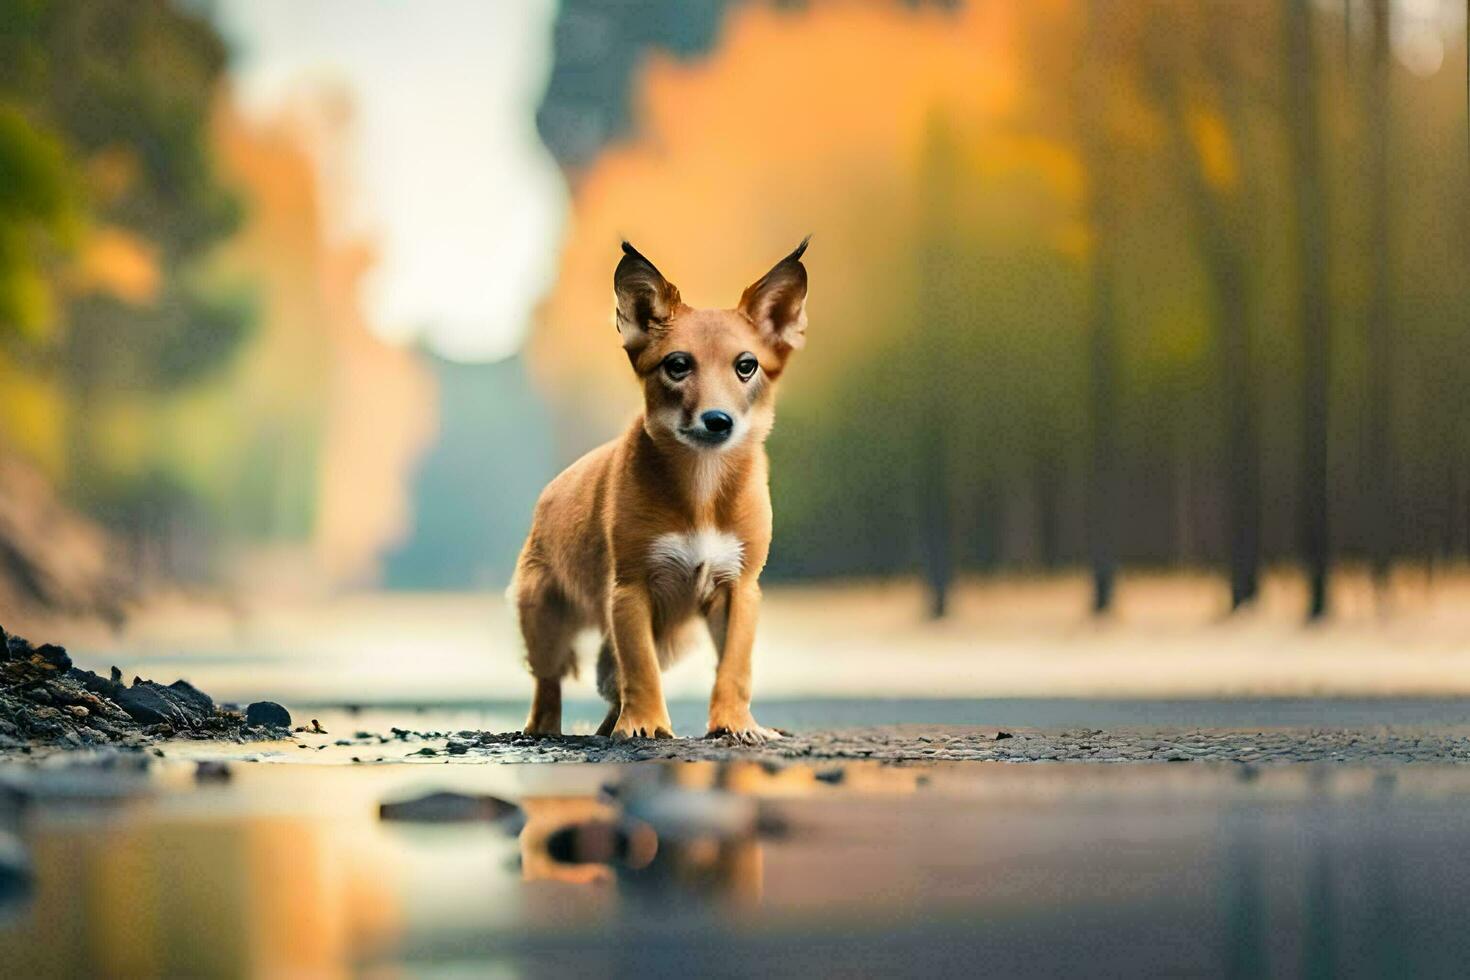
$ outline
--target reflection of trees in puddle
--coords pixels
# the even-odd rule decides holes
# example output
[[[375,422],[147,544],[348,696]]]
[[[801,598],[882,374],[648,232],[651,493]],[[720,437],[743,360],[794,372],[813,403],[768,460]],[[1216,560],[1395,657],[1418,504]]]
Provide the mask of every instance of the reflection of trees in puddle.
[[[1396,797],[1399,778],[1394,772],[1310,770],[1272,774],[1268,781],[1301,785],[1304,796],[1293,809],[1278,809],[1260,795],[1239,797],[1224,807],[1220,815],[1218,880],[1222,933],[1221,963],[1226,976],[1252,977],[1284,972],[1309,977],[1334,976],[1346,971],[1378,976],[1415,975],[1414,950],[1406,941],[1405,868],[1414,866],[1415,858],[1401,847],[1406,833],[1413,838],[1412,813]]]
[[[225,820],[141,813],[132,808],[100,818],[76,813],[56,815],[40,824],[31,839],[37,882],[32,899],[0,935],[0,958],[7,976],[73,976],[335,975],[345,972],[356,951],[396,931],[398,917],[392,898],[374,875],[354,873],[357,869],[331,857],[344,849],[322,846],[320,827],[310,820],[278,816]]]

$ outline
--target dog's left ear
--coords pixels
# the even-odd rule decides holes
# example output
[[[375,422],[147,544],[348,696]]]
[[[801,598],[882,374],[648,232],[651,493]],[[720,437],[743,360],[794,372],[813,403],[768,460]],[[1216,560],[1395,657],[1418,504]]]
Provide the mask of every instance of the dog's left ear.
[[[759,280],[747,288],[742,295],[738,308],[783,357],[804,344],[806,324],[805,303],[807,291],[807,272],[801,260],[809,241],[808,235],[792,253],[779,262]]]

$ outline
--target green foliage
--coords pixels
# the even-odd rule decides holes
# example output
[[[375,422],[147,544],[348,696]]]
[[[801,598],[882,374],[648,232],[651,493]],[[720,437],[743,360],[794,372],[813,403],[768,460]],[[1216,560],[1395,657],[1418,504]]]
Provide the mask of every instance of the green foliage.
[[[32,126],[18,109],[0,103],[0,339],[19,337],[30,340],[38,339],[48,324],[51,308],[44,258],[49,243],[53,248],[67,239],[74,206],[65,157],[58,140]]]
[[[35,431],[0,432],[0,449],[23,448],[61,473],[86,506],[118,525],[163,526],[166,512],[188,513],[182,475],[135,468],[135,448],[111,443],[141,392],[157,404],[220,368],[240,346],[255,318],[252,299],[212,281],[206,272],[212,249],[240,225],[242,206],[217,178],[210,142],[211,115],[226,61],[225,45],[209,24],[165,0],[14,0],[0,6],[0,356],[22,362],[29,378],[57,393],[53,399],[32,397],[27,410],[59,412],[60,423],[42,427],[63,444],[49,447]]]

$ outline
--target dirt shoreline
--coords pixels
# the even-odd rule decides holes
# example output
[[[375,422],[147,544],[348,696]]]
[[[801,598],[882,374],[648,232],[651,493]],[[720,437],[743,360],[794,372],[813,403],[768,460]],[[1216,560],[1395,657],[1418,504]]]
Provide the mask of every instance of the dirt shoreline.
[[[779,766],[807,763],[873,762],[902,765],[952,761],[1023,763],[1067,762],[1140,764],[1189,762],[1228,763],[1248,767],[1319,763],[1382,766],[1407,764],[1470,765],[1470,730],[1461,728],[1233,729],[1173,729],[1139,728],[1044,730],[913,724],[800,732],[754,747],[726,738],[641,739],[622,741],[591,735],[529,736],[516,732],[392,730],[390,735],[361,731],[350,737],[299,735],[296,747],[305,750],[334,749],[331,760],[367,764],[495,763],[516,764],[754,761]]]

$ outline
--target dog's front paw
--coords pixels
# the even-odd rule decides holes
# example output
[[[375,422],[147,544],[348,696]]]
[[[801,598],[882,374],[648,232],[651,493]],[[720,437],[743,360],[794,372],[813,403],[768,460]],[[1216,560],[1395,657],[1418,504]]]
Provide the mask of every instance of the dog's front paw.
[[[748,745],[758,745],[783,738],[785,734],[778,730],[759,725],[748,711],[722,717],[711,717],[706,738],[718,738],[727,737],[741,744]]]
[[[631,710],[625,707],[621,712],[611,734],[614,739],[622,740],[633,738],[674,738],[672,724],[666,712],[643,712]]]

